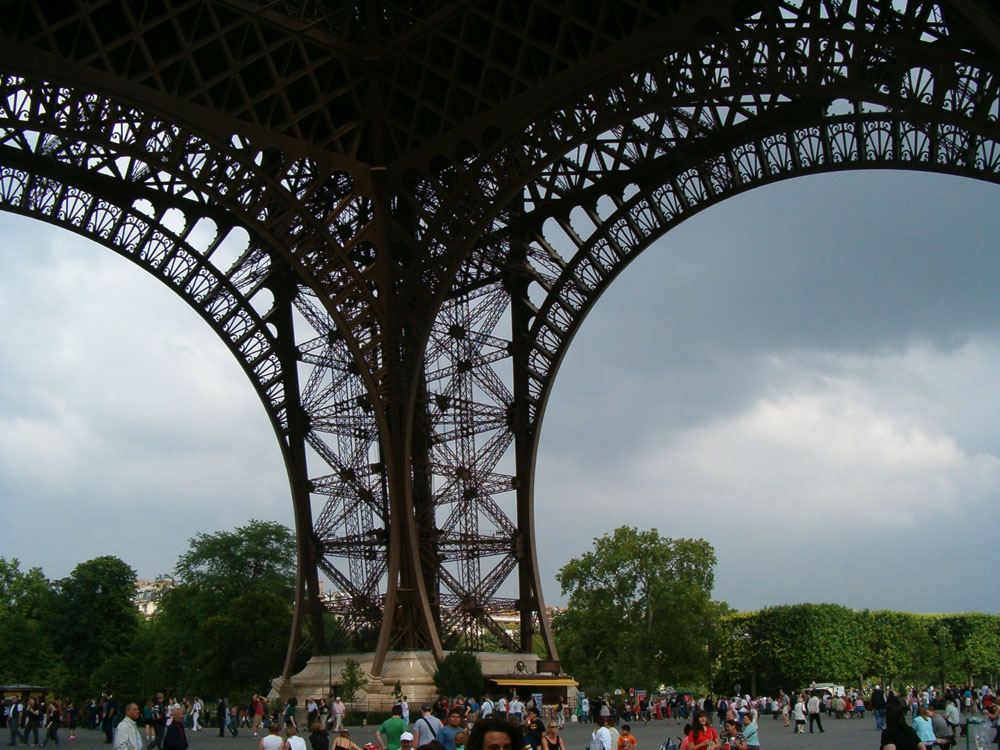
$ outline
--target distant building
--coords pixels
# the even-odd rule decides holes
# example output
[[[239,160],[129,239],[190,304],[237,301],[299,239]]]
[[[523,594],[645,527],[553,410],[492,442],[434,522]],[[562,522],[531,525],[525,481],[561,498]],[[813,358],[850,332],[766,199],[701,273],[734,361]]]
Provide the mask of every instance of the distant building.
[[[157,610],[160,599],[163,593],[175,585],[174,579],[161,578],[154,581],[148,581],[140,579],[136,579],[136,587],[133,602],[146,619],[151,618]]]

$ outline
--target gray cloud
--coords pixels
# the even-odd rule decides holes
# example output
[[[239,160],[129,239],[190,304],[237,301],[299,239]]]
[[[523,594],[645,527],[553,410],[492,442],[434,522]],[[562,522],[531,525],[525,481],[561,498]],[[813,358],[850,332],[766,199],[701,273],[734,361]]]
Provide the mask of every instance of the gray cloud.
[[[1000,532],[995,496],[1000,474],[996,372],[1000,362],[998,187],[934,175],[871,173],[818,176],[756,190],[695,216],[642,255],[607,292],[580,330],[559,375],[543,427],[536,492],[539,551],[548,602],[560,601],[553,574],[569,557],[589,550],[593,537],[624,523],[657,528],[666,535],[706,537],[718,550],[717,596],[742,609],[792,601],[837,601],[848,605],[930,611],[997,608],[977,572]],[[119,554],[147,577],[168,569],[192,536],[264,516],[291,524],[290,503],[276,442],[255,394],[228,352],[200,320],[158,283],[108,252],[24,220],[0,216],[0,313],[7,324],[0,336],[0,489],[13,529],[2,552],[59,576],[94,554]]]
[[[137,268],[97,246],[28,220],[4,215],[0,255],[0,312],[7,324],[0,338],[0,490],[10,528],[18,530],[4,544],[3,554],[44,568],[49,576],[65,576],[77,562],[102,554],[118,554],[147,578],[170,570],[194,533],[231,527],[256,516],[292,522],[280,453],[268,421],[250,385],[222,343],[177,296]]]

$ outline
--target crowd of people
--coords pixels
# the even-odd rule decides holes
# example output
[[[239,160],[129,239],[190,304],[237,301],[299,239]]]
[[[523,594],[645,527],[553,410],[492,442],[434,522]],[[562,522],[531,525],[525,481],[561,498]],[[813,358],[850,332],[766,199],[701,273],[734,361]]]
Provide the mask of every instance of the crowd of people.
[[[771,697],[694,695],[681,692],[619,701],[608,695],[591,697],[580,694],[573,709],[562,699],[544,706],[517,696],[445,699],[422,705],[417,717],[411,717],[406,695],[400,698],[375,733],[378,750],[472,750],[476,730],[485,720],[495,733],[507,726],[507,736],[494,743],[519,742],[515,750],[567,750],[560,731],[573,710],[579,722],[595,724],[589,750],[637,750],[629,721],[660,721],[684,727],[680,750],[753,750],[760,747],[758,721],[766,714],[796,733],[824,733],[823,719],[862,719],[871,714],[881,737],[881,750],[928,750],[952,747],[966,728],[961,716],[981,715],[993,726],[1000,718],[1000,701],[990,686],[907,687],[899,692],[876,685],[867,691],[812,688]],[[101,730],[114,750],[187,750],[187,731],[200,732],[210,725],[223,736],[247,729],[259,740],[259,750],[376,750],[375,744],[359,748],[345,728],[346,707],[342,699],[308,699],[301,708],[294,697],[279,705],[258,694],[245,704],[218,698],[214,710],[198,696],[166,699],[162,692],[142,705],[130,702],[121,713],[112,692],[86,703],[80,712],[71,700],[40,700],[34,696],[5,699],[1,721],[9,734],[9,745],[60,745],[59,729],[66,726],[73,741],[77,725]],[[480,750],[500,750],[491,746]]]

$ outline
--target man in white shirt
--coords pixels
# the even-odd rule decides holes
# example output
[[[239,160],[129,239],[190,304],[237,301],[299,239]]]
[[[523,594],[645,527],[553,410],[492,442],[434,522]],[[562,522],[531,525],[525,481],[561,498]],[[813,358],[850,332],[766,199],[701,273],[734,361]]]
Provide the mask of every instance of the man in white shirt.
[[[143,750],[143,743],[136,722],[140,714],[137,703],[129,703],[125,710],[125,718],[115,727],[113,750]]]
[[[961,724],[961,720],[959,712],[954,699],[949,692],[946,696],[946,705],[944,713],[944,718],[951,731],[952,738],[954,737],[956,730]]]
[[[485,718],[486,717],[491,716],[494,712],[494,704],[489,694],[486,694],[484,698],[483,702],[481,706],[481,717]]]
[[[23,704],[19,698],[15,697],[10,704],[5,706],[4,713],[9,731],[10,740],[8,744],[12,746],[16,745],[19,740],[26,744],[28,743],[26,734],[22,735],[19,729],[20,720],[24,710]]]
[[[509,720],[520,726],[524,705],[516,694],[509,704]]]
[[[592,737],[601,743],[601,750],[612,750],[612,736],[610,731],[605,722],[597,721],[598,726],[593,733]],[[597,750],[592,746],[593,750]]]
[[[807,707],[809,719],[809,733],[813,733],[813,728],[814,724],[818,725],[820,733],[825,732],[822,725],[820,713],[820,699],[815,693],[809,699],[807,703]]]
[[[588,698],[584,696],[581,703],[581,718],[584,723],[590,723],[590,702]]]
[[[334,722],[334,731],[339,732],[344,730],[344,725],[343,723],[346,712],[346,707],[342,700],[336,695],[332,709],[332,711]]]

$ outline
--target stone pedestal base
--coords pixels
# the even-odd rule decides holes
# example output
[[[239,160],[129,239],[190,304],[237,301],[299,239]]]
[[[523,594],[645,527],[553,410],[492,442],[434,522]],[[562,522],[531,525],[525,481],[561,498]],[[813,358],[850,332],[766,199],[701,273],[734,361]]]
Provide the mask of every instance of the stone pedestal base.
[[[388,652],[380,678],[371,676],[374,653],[339,654],[330,656],[313,656],[304,669],[287,680],[280,677],[273,680],[269,697],[283,699],[295,696],[301,706],[309,698],[329,697],[332,683],[335,697],[341,674],[349,658],[358,661],[368,683],[367,689],[357,694],[355,704],[358,708],[376,711],[389,710],[396,701],[393,692],[397,680],[409,704],[411,717],[419,716],[419,708],[422,703],[436,701],[438,694],[433,682],[433,675],[437,667],[435,660],[429,651]],[[520,663],[532,672],[538,656],[532,653],[478,652],[484,674],[512,674],[519,671],[516,666]]]

